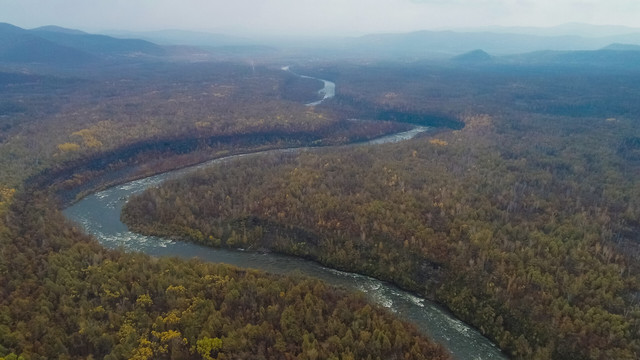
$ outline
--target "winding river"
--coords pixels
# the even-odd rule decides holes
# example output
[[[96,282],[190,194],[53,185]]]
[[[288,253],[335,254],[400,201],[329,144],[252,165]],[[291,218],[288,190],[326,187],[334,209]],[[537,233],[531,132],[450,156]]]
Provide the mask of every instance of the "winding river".
[[[447,348],[455,359],[506,359],[499,349],[477,331],[454,317],[447,311],[436,304],[389,284],[367,276],[339,271],[324,267],[314,262],[293,257],[269,253],[259,253],[209,248],[190,243],[173,241],[168,239],[142,235],[130,232],[120,220],[121,209],[130,195],[139,193],[152,186],[157,186],[165,180],[182,176],[195,170],[244,156],[259,156],[266,153],[281,151],[310,151],[305,148],[298,149],[272,150],[259,153],[239,155],[214,160],[198,165],[153,176],[119,185],[88,196],[64,210],[66,216],[80,225],[89,233],[95,236],[102,245],[109,248],[122,248],[128,251],[139,251],[152,256],[175,256],[185,258],[198,258],[204,261],[229,264],[240,267],[257,269],[276,274],[290,274],[295,273],[315,277],[334,285],[363,292],[369,300],[387,308],[398,316],[413,323],[424,333]],[[429,129],[425,127],[417,127],[409,131],[376,139],[356,146],[364,146],[405,140]],[[324,82],[324,88],[318,92],[324,99],[306,105],[314,106],[335,95],[335,84],[329,81],[317,79]]]

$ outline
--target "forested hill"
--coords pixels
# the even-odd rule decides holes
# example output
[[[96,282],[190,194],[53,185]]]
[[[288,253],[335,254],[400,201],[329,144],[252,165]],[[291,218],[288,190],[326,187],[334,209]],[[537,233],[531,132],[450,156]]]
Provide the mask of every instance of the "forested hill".
[[[24,29],[5,23],[0,23],[0,62],[29,64],[36,63],[58,66],[76,66],[95,63],[116,57],[122,60],[128,57],[151,57],[169,55],[168,50],[160,46],[147,41],[135,39],[120,39],[102,35],[97,35],[56,27],[44,27],[30,30]]]

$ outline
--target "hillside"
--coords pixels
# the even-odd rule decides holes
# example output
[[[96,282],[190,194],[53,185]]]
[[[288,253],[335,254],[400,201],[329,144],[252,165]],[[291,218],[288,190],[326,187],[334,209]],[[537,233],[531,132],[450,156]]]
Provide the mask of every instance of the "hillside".
[[[0,26],[0,61],[10,63],[35,63],[59,66],[75,66],[93,63],[113,58],[148,57],[156,57],[170,54],[165,48],[147,41],[134,39],[119,39],[103,35],[94,35],[75,30],[51,26],[28,30],[17,27],[3,22]]]
[[[78,33],[74,31],[64,31],[38,28],[28,31],[31,33],[42,38],[63,46],[71,47],[97,56],[139,56],[143,55],[150,56],[161,56],[167,54],[167,50],[160,46],[144,40],[134,39],[120,39],[104,35],[97,35],[82,33]]]
[[[45,39],[29,31],[7,24],[0,24],[0,61],[14,63],[45,63],[57,65],[77,65],[97,60],[94,56],[84,51]]]
[[[456,62],[472,64],[473,63],[484,63],[488,61],[492,60],[492,57],[486,52],[480,49],[475,50],[453,57],[451,60]]]

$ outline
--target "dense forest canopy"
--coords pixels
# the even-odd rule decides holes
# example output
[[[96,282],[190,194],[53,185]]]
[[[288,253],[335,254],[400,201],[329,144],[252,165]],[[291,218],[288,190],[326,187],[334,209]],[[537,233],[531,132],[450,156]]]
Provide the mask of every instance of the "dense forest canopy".
[[[106,185],[231,154],[275,148],[348,144],[411,128],[412,124],[438,126],[431,135],[403,143],[372,147],[350,146],[234,161],[152,189],[131,200],[122,217],[134,229],[214,246],[283,252],[313,259],[329,266],[373,275],[441,302],[462,319],[478,328],[515,359],[635,359],[640,353],[640,284],[638,279],[640,138],[640,79],[635,52],[542,53],[500,60],[384,63],[360,59],[345,63],[286,59],[297,72],[336,82],[336,97],[314,108],[303,104],[318,100],[321,82],[282,70],[282,60],[257,64],[237,54],[233,61],[179,61],[176,50],[189,59],[191,49],[172,49],[172,58],[163,58],[169,50],[144,42],[121,42],[109,37],[88,37],[110,43],[108,61],[87,42],[83,49],[68,48],[68,35],[40,35],[4,24],[0,30],[16,35],[0,45],[5,50],[0,65],[0,359],[94,358],[189,359],[301,358],[306,359],[446,359],[446,351],[385,310],[367,304],[361,297],[307,278],[274,276],[231,267],[106,250],[65,220],[59,210],[61,204]],[[35,41],[41,52],[22,51]],[[47,62],[49,50],[62,56]]]
[[[269,276],[259,272],[193,261],[166,259],[106,250],[70,226],[50,202],[17,199],[9,216],[27,220],[23,226],[11,217],[2,239],[2,265],[0,315],[0,358],[15,359],[17,353],[22,359],[81,358],[130,359],[206,359],[367,358],[448,359],[448,355],[441,347],[428,341],[413,327],[395,320],[390,313],[369,305],[359,296],[328,286],[320,281],[303,278]]]
[[[363,128],[315,107],[309,107],[300,102],[316,100],[323,83],[312,79],[305,80],[275,67],[252,67],[248,64],[207,62],[191,64],[174,63],[140,64],[93,73],[81,72],[75,76],[51,75],[28,75],[0,72],[2,98],[0,105],[3,115],[0,119],[0,165],[4,169],[0,181],[15,186],[25,178],[40,171],[57,167],[70,161],[99,157],[103,154],[125,149],[160,151],[167,144],[174,145],[175,152],[208,151],[208,156],[225,149],[218,144],[222,141],[227,150],[234,145],[245,148],[258,144],[276,146],[334,143],[365,139],[403,129],[396,124],[375,122]]]
[[[134,359],[355,358],[447,359],[449,355],[412,326],[394,319],[386,310],[367,304],[361,297],[310,279],[272,276],[234,268],[106,250],[66,221],[58,209],[60,191],[84,187],[88,192],[105,184],[233,153],[278,147],[347,143],[405,129],[406,125],[389,122],[352,122],[315,107],[304,106],[304,102],[317,100],[320,81],[302,80],[276,67],[256,66],[240,63],[154,63],[116,65],[98,70],[83,69],[70,75],[67,71],[15,71],[10,65],[0,71],[1,112],[0,128],[0,358],[13,359],[81,358]]]
[[[391,145],[319,151],[240,160],[231,164],[223,164],[149,190],[129,201],[122,218],[135,229],[146,233],[171,236],[208,245],[273,250],[311,258],[333,267],[370,274],[437,299],[492,338],[515,358],[634,359],[639,351],[640,319],[638,269],[638,176],[640,165],[635,157],[640,109],[632,99],[637,93],[637,72],[607,81],[603,73],[581,69],[571,72],[517,72],[512,69],[481,68],[454,70],[420,66],[396,71],[389,66],[356,69],[325,69],[341,86],[336,101],[350,108],[356,103],[374,103],[379,109],[432,110],[459,114],[466,126],[462,129]],[[477,101],[486,113],[471,113]]]

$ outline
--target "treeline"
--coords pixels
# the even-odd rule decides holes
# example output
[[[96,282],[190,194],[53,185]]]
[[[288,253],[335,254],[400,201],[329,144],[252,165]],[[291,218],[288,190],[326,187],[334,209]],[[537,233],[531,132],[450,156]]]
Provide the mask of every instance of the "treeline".
[[[23,195],[17,197],[4,217],[0,234],[0,359],[70,359],[93,358],[116,359],[373,359],[449,359],[447,352],[429,341],[412,326],[398,321],[384,309],[368,305],[362,296],[328,286],[321,281],[300,277],[271,276],[255,271],[193,261],[163,258],[156,259],[140,254],[129,254],[105,249],[70,225],[43,194]]]
[[[569,118],[512,113],[507,117],[467,116],[465,129],[391,145],[310,152],[238,159],[165,184],[132,198],[123,211],[123,220],[135,231],[178,238],[212,246],[272,250],[312,258],[328,266],[369,274],[434,298],[448,306],[456,315],[479,328],[516,359],[636,359],[640,353],[640,306],[637,256],[640,252],[637,236],[640,198],[637,183],[640,163],[627,160],[621,147],[633,146],[639,125],[628,119]]]

